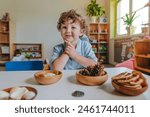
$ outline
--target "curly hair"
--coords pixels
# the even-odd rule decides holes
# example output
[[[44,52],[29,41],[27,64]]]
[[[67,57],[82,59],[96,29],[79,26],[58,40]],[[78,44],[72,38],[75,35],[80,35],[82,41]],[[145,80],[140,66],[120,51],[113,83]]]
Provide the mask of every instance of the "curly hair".
[[[80,14],[76,13],[77,12],[73,9],[72,9],[67,12],[65,12],[61,13],[60,17],[57,24],[57,28],[59,31],[61,27],[61,23],[62,24],[66,21],[71,19],[72,20],[73,20],[72,24],[73,23],[77,21],[80,23],[81,30],[82,28],[84,32],[86,27],[85,21]]]

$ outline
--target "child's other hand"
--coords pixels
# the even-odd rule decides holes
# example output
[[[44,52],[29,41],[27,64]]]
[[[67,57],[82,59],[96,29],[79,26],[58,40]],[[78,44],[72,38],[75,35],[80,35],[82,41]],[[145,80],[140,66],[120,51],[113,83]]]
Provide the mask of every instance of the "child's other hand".
[[[74,58],[76,55],[77,54],[75,48],[71,43],[72,42],[66,41],[64,42],[66,42],[66,46],[65,51],[69,56],[69,57]]]

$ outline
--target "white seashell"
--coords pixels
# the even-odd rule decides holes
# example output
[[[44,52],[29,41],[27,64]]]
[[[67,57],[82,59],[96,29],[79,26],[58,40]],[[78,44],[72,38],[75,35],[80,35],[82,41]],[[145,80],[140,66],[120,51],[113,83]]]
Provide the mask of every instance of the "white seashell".
[[[57,75],[53,73],[48,73],[44,75],[46,76],[44,77],[49,77]]]
[[[24,94],[22,98],[26,100],[29,100],[33,98],[33,96],[34,98],[36,94],[32,91],[28,91],[28,92]]]
[[[17,90],[21,88],[22,87],[12,87],[10,91],[10,94]]]
[[[5,91],[0,91],[0,100],[5,100],[9,99],[9,93]]]
[[[18,87],[16,88],[15,86],[14,90],[13,88],[10,94],[10,97],[11,99],[20,100],[24,94],[28,92],[28,89],[24,87]]]

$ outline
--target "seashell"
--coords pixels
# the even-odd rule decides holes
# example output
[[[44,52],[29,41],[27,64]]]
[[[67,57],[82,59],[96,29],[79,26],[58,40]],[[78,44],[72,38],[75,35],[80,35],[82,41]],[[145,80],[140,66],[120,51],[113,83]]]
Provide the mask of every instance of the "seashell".
[[[5,100],[9,99],[9,93],[5,91],[0,91],[0,100]]]
[[[12,93],[17,90],[21,88],[26,88],[24,89],[29,90],[25,87],[12,87],[9,93],[11,94]]]
[[[9,93],[10,93],[10,94],[20,88],[21,87],[14,87],[12,88],[11,89]]]
[[[56,76],[56,74],[52,73],[48,73],[43,76],[47,77]]]
[[[11,92],[10,95],[10,97],[11,99],[20,100],[24,94],[28,92],[28,89],[24,87],[16,87],[12,88],[10,92]]]
[[[35,95],[35,92],[31,91],[29,91],[23,95],[22,98],[26,100],[29,100],[35,97],[36,93]]]

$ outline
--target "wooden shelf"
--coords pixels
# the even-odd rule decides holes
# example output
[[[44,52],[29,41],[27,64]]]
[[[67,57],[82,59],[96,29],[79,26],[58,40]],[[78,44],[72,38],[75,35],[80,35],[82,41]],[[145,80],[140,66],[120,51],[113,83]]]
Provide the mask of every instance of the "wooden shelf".
[[[108,35],[108,33],[102,32],[98,34],[104,35]]]
[[[137,57],[146,58],[150,58],[150,55],[134,55]]]
[[[30,57],[30,59],[41,59],[43,57]]]
[[[108,60],[109,51],[108,46],[109,48],[108,44],[109,46],[109,24],[107,23],[91,23],[90,22],[89,26],[88,30],[89,28],[88,34],[91,40],[94,40],[92,41],[91,42],[91,43],[93,50],[97,57],[99,61],[102,59],[103,59],[104,63],[109,63]],[[97,42],[94,42],[95,41]]]
[[[107,51],[103,52],[101,51],[98,53],[107,54],[109,53]]]
[[[134,47],[135,59],[134,65],[135,69],[146,73],[150,73],[150,40],[148,39],[141,39],[143,40],[139,40],[135,41]]]
[[[12,42],[14,41],[15,37],[15,25],[13,21],[11,20],[7,21],[9,20],[2,20],[1,18],[0,23],[0,54],[1,52],[0,57],[0,63],[6,63],[4,62],[9,61],[11,60],[13,55],[12,48]]]
[[[148,73],[150,73],[150,67],[145,68],[137,66],[135,66],[135,69]]]
[[[8,34],[10,32],[6,31],[8,32],[1,32],[0,30],[0,33],[4,34]]]
[[[0,44],[5,44],[6,45],[10,43],[8,42],[0,42]]]
[[[0,22],[7,23],[10,21],[8,20],[4,20],[0,19]]]
[[[32,50],[26,51],[22,50],[22,52],[41,52],[41,50]]]
[[[98,33],[90,33],[90,35],[99,35],[97,34],[102,35],[108,35],[108,33],[102,32]]]
[[[42,44],[40,43],[14,43],[13,46],[13,52],[16,52],[14,51],[18,49],[21,50],[22,54],[25,55],[26,55],[26,53],[30,54],[30,59],[42,59],[43,57],[43,51]]]

